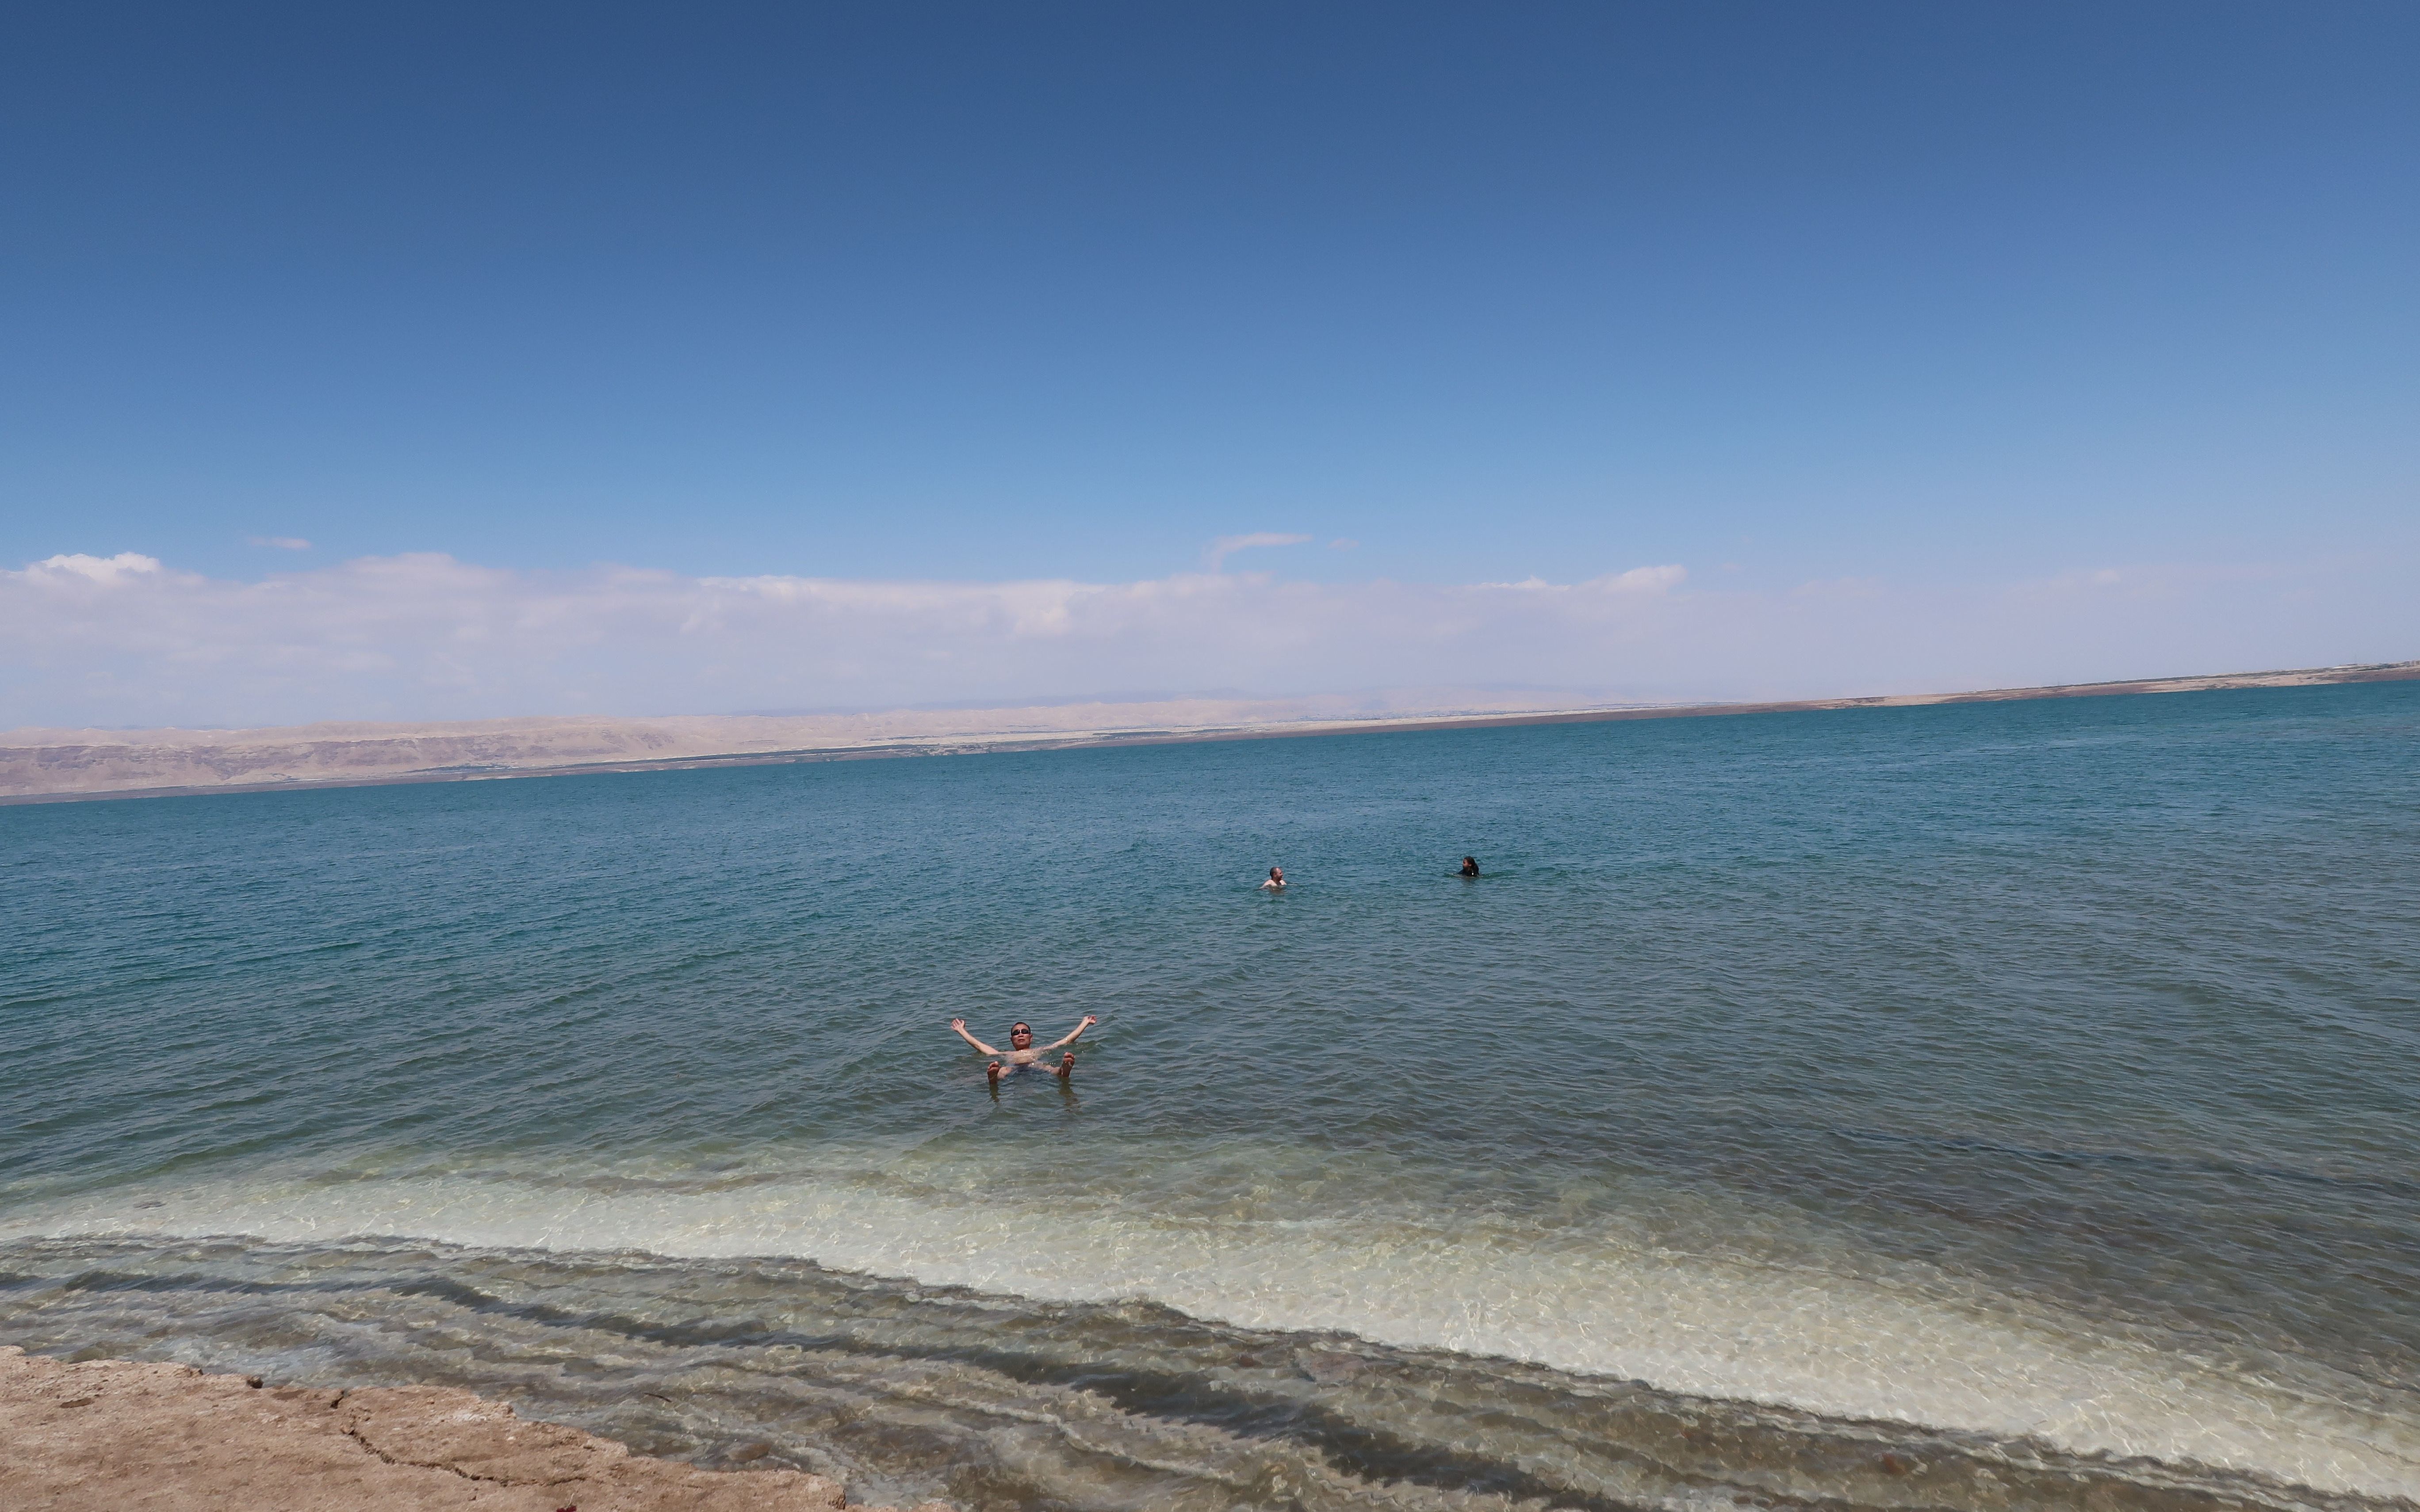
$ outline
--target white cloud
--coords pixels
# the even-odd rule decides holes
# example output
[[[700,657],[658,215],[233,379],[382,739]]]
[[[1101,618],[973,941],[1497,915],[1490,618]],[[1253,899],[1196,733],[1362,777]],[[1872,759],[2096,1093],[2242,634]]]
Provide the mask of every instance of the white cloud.
[[[1312,539],[1311,535],[1295,533],[1255,532],[1245,534],[1218,537],[1204,554],[1204,564],[1214,573],[1221,569],[1226,558],[1235,552],[1251,548],[1292,546],[1308,543]]]
[[[109,586],[123,584],[141,575],[158,575],[163,565],[156,558],[131,552],[122,552],[105,559],[85,554],[59,554],[29,565],[23,577],[35,582],[80,580]]]
[[[1593,579],[1590,585],[1607,592],[1627,593],[1664,593],[1679,586],[1687,577],[1686,569],[1679,563],[1637,568]]]
[[[1530,594],[1662,594],[1677,586],[1686,579],[1686,569],[1679,564],[1635,568],[1619,574],[1608,574],[1575,584],[1558,584],[1534,575],[1515,582],[1490,582],[1474,585],[1481,590],[1508,590]]]
[[[1760,698],[1959,688],[2406,657],[2420,654],[2420,611],[2404,562],[2117,566],[2001,585],[1904,586],[1869,577],[1771,593],[1695,587],[1680,564],[1643,566],[1564,583],[1307,583],[1263,573],[1196,572],[1120,584],[1055,579],[966,583],[765,576],[700,578],[621,566],[543,574],[489,568],[433,553],[365,559],[243,581],[204,578],[132,553],[56,556],[0,576],[0,725],[279,724],[320,718],[442,718],[557,713],[705,713],[772,707],[890,707],[970,699],[1001,703],[1122,690],[1234,688],[1269,696],[1388,687],[1526,685],[1605,699]]]
[[[290,536],[254,536],[248,537],[248,544],[258,547],[266,547],[293,551],[309,550],[313,544],[307,539]]]

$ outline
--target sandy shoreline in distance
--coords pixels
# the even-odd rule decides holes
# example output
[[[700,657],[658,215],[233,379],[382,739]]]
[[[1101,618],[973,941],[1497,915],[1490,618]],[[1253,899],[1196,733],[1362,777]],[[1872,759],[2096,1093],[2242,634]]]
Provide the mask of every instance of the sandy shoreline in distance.
[[[465,1508],[512,1512],[834,1512],[844,1506],[843,1488],[831,1480],[793,1470],[718,1472],[632,1455],[622,1445],[566,1427],[520,1420],[508,1407],[451,1388],[414,1387],[354,1391],[262,1386],[256,1378],[204,1374],[188,1366],[103,1360],[72,1365],[0,1348],[0,1486],[10,1512],[87,1512],[96,1508],[152,1508],[180,1512],[317,1512],[340,1507],[374,1507],[385,1512]],[[927,1502],[915,1512],[950,1512],[948,1503]]]
[[[331,724],[242,731],[16,731],[0,733],[0,803],[460,780],[1063,748],[1883,707],[2420,679],[2420,660],[2378,664],[1961,692],[1758,702],[1544,707],[1514,698],[1465,700],[1457,707],[1373,711],[1369,701],[1339,697],[1269,701],[1202,700],[845,715],[633,717],[576,717],[423,724]]]

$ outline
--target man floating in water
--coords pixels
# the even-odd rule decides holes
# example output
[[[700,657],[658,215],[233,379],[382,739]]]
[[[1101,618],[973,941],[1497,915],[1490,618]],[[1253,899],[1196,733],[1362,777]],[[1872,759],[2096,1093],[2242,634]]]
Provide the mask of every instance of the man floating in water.
[[[1084,1031],[1097,1022],[1096,1016],[1086,1014],[1074,1030],[1058,1041],[1037,1048],[1032,1044],[1032,1029],[1021,1020],[1013,1026],[1010,1033],[1011,1048],[1004,1053],[976,1039],[967,1028],[964,1018],[953,1019],[951,1027],[984,1056],[997,1057],[987,1068],[988,1082],[996,1088],[1004,1072],[1032,1067],[1040,1070],[1039,1059],[1049,1051],[1059,1049],[1076,1041]],[[1054,1072],[1063,1081],[1071,1075],[1076,1057],[1068,1051]]]
[[[1288,886],[1280,867],[1273,865],[1270,869],[1266,879],[1259,885],[1262,890],[1281,891]]]

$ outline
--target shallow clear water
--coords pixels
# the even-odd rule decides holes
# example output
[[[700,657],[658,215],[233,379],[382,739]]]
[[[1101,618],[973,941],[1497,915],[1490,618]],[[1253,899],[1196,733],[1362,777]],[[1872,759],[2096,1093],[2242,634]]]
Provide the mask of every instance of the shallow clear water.
[[[942,1494],[971,1507],[2349,1505],[2420,1494],[2420,683],[1145,748],[0,809],[0,1340],[51,1351],[172,1358],[311,1381],[457,1381],[664,1454],[844,1472],[860,1496]],[[1016,1016],[1055,1038],[1090,1011],[1075,1083],[1013,1077],[994,1098],[949,1017],[998,1043]],[[1296,881],[1281,898],[1252,886],[1272,860]]]

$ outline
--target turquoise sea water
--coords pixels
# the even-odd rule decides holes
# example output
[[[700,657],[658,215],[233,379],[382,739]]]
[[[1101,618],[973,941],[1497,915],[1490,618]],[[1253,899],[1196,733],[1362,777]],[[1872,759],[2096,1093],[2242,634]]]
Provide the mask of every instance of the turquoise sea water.
[[[661,1454],[845,1473],[859,1497],[942,1495],[969,1507],[2159,1507],[2408,1505],[2420,1483],[2420,683],[922,759],[0,809],[0,1340],[51,1352],[166,1358],[326,1383],[458,1381]],[[949,1017],[999,1044],[1017,1016],[1054,1039],[1090,1011],[1074,1083],[1014,1077],[994,1097]],[[1282,897],[1253,887],[1272,861],[1296,881]]]

